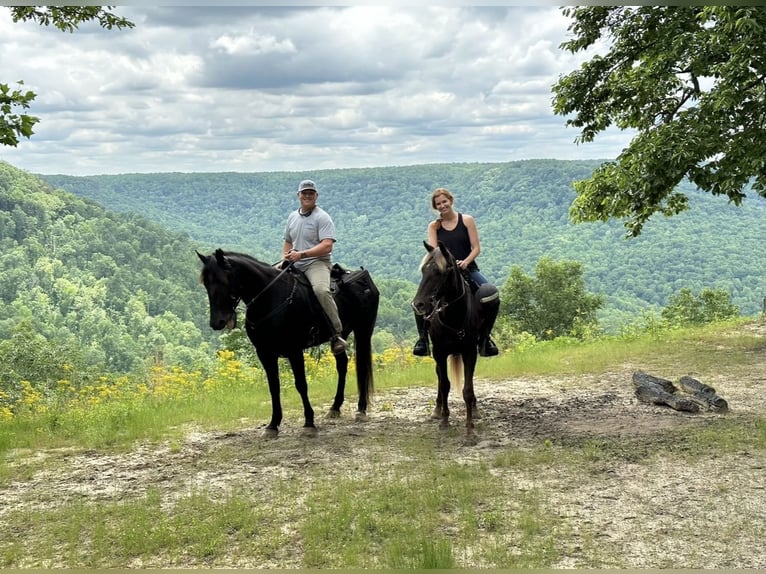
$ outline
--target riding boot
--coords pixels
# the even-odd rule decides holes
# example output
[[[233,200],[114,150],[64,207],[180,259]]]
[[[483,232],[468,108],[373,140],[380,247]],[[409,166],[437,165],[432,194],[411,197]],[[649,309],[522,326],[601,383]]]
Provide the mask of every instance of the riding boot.
[[[479,337],[478,347],[479,355],[483,357],[497,356],[499,353],[499,349],[491,337],[491,331],[495,321],[496,317],[492,317],[482,328]]]
[[[335,355],[339,355],[345,353],[347,349],[347,343],[340,332],[335,330],[336,329],[331,319],[325,314],[329,328],[330,332],[334,334],[330,337],[330,342],[331,352]]]
[[[413,355],[420,356],[428,356],[430,352],[428,337],[428,333],[425,324],[425,318],[421,315],[416,314],[415,317],[418,334],[419,337],[412,351]]]
[[[345,353],[347,348],[347,342],[342,338],[340,334],[335,334],[331,339],[331,350],[334,355],[339,355]]]
[[[335,355],[339,355],[345,353],[347,350],[347,343],[340,332],[337,332],[333,322],[325,312],[324,315],[329,331],[333,334],[330,339],[331,352]]]
[[[497,356],[499,354],[499,350],[496,344],[492,339],[490,335],[487,335],[480,340],[479,345],[479,355],[483,357]]]

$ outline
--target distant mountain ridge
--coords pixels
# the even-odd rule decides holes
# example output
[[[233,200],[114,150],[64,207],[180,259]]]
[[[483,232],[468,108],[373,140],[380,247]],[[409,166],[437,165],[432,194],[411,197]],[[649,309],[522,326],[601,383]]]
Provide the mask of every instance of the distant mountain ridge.
[[[431,190],[444,186],[455,194],[457,209],[476,216],[484,249],[478,261],[486,275],[500,286],[507,278],[511,265],[519,265],[530,275],[540,257],[582,261],[589,291],[607,295],[606,315],[614,322],[666,304],[669,296],[681,289],[722,288],[728,290],[744,315],[757,314],[766,291],[766,260],[761,255],[766,201],[758,197],[749,198],[738,208],[721,199],[689,188],[691,210],[675,217],[649,220],[641,237],[627,241],[621,221],[575,225],[568,220],[568,209],[575,196],[571,182],[587,177],[600,162],[592,161],[530,160],[504,163],[461,163],[298,172],[233,173],[171,173],[89,176],[39,175],[53,186],[96,201],[111,210],[137,213],[175,231],[181,231],[205,246],[241,250],[270,262],[278,259],[286,213],[297,207],[296,184],[306,177],[316,180],[320,191],[319,204],[334,216],[339,240],[333,256],[348,267],[363,266],[379,277],[415,283],[427,224],[434,216],[429,204]]]

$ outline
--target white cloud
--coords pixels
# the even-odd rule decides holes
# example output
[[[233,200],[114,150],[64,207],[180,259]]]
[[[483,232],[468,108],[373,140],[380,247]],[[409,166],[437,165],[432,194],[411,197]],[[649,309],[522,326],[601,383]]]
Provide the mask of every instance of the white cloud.
[[[272,35],[264,36],[259,35],[251,30],[247,35],[225,34],[215,39],[211,44],[212,48],[221,50],[227,54],[232,55],[239,54],[252,55],[256,55],[276,53],[295,53],[295,48],[290,40],[279,40]]]
[[[610,133],[585,146],[574,146],[575,130],[565,128],[565,119],[552,114],[550,88],[559,76],[576,68],[582,60],[559,49],[569,23],[557,7],[454,7],[354,6],[338,7],[121,7],[114,10],[136,22],[135,29],[105,31],[91,24],[70,35],[29,22],[13,23],[7,10],[0,6],[1,83],[13,84],[20,79],[38,95],[29,112],[41,118],[31,140],[22,140],[17,148],[0,148],[0,158],[31,172],[85,174],[174,171],[262,171],[402,165],[433,162],[498,161],[533,158],[614,158],[629,141],[627,134]]]

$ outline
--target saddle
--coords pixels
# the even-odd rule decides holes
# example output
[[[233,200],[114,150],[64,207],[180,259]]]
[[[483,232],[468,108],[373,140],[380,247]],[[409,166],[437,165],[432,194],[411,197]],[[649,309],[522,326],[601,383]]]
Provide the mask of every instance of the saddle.
[[[374,290],[375,286],[368,271],[361,266],[359,270],[350,271],[336,263],[332,266],[330,275],[331,279],[330,289],[336,302],[342,320],[344,320],[342,309],[344,300],[352,306],[368,297]],[[320,318],[315,328],[310,329],[309,340],[305,343],[305,347],[315,346],[328,337],[331,332],[331,328],[324,312],[321,307],[305,274],[294,266],[286,267],[286,272],[291,273],[299,284],[304,286],[308,294],[310,311],[313,316]]]
[[[331,279],[330,290],[334,295],[343,290],[347,290],[360,297],[371,293],[374,287],[369,272],[361,266],[358,270],[351,271],[336,263],[332,266],[330,275]],[[287,267],[287,272],[292,273],[299,282],[310,290],[311,286],[309,281],[305,274],[294,266]]]

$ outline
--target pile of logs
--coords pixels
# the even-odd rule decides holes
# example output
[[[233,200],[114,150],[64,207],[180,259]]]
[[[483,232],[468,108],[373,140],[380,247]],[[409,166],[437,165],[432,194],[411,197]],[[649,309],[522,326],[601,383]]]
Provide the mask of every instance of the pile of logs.
[[[682,376],[678,382],[678,388],[669,380],[647,374],[641,371],[636,371],[632,378],[635,389],[635,394],[639,401],[649,404],[658,405],[666,405],[676,410],[696,413],[702,409],[722,413],[728,411],[728,405],[725,399],[719,396],[713,388],[689,376]],[[683,394],[678,393],[679,389]]]

